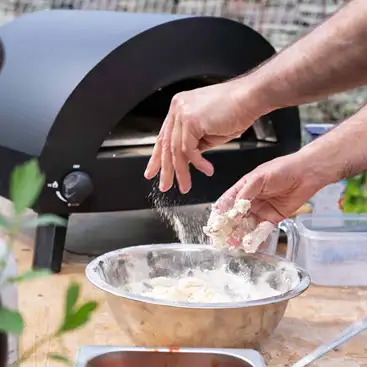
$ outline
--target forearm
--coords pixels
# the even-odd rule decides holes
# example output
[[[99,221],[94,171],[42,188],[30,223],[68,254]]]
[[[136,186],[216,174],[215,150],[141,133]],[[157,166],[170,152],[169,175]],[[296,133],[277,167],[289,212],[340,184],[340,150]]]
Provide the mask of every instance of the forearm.
[[[239,102],[248,103],[249,94],[246,89],[251,89],[252,96],[257,98],[261,113],[266,113],[279,108],[301,104],[317,100],[332,94],[367,84],[367,0],[353,0],[322,24],[308,34],[255,70],[242,78],[237,79],[233,81],[234,88],[238,93]]]
[[[313,181],[320,188],[326,185],[357,174],[367,169],[367,107],[365,106],[353,116],[323,136],[302,148],[297,154],[301,157],[300,161],[305,162],[305,166],[310,166],[313,168],[309,170],[311,177],[309,179]]]

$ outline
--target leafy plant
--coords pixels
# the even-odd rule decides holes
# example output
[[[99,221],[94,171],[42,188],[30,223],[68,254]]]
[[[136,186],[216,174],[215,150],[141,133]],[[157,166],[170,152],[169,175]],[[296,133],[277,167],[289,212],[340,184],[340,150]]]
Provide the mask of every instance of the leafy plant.
[[[27,228],[50,225],[51,224],[61,226],[65,225],[64,219],[54,215],[40,215],[35,219],[26,220],[24,217],[26,210],[34,205],[38,198],[45,184],[45,176],[40,170],[37,160],[31,160],[15,168],[11,175],[9,190],[13,208],[11,218],[0,216],[0,226],[5,230],[6,236],[6,249],[4,254],[0,260],[0,291],[9,285],[22,282],[49,275],[51,273],[46,270],[31,270],[14,277],[4,277],[4,271],[13,248],[15,237],[23,228]],[[71,282],[68,287],[65,299],[65,307],[63,319],[55,331],[38,341],[21,355],[15,366],[20,366],[27,360],[43,345],[53,339],[60,339],[67,333],[84,326],[89,320],[92,314],[97,308],[97,302],[91,301],[80,303],[80,284],[75,282]],[[0,307],[0,331],[11,334],[20,335],[24,329],[24,321],[21,313],[4,307]],[[68,358],[61,354],[52,352],[47,356],[54,361],[70,365],[72,365]]]
[[[363,172],[355,176],[348,178],[347,181],[343,201],[344,213],[355,213],[360,214],[367,213],[367,173]]]

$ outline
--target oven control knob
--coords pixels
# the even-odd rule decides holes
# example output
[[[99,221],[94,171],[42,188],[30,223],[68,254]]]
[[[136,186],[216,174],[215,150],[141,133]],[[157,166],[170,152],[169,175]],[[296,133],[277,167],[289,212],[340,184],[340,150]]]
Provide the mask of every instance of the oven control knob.
[[[70,203],[78,205],[82,203],[92,194],[93,190],[93,184],[91,179],[89,175],[83,172],[79,171],[75,171],[68,174],[64,179],[62,183],[62,194],[65,199]]]

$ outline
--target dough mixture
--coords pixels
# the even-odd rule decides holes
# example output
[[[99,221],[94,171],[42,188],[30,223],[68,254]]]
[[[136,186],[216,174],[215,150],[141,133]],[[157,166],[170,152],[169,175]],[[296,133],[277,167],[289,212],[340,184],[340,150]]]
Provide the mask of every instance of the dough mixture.
[[[227,271],[224,265],[221,269],[203,271],[199,269],[188,270],[186,274],[176,278],[170,277],[160,277],[127,284],[123,289],[124,291],[155,299],[162,299],[174,302],[209,303],[219,303],[238,302],[271,297],[280,294],[281,292],[272,288],[268,282],[270,272],[264,273],[264,276],[258,278],[255,285],[251,280],[249,274],[235,274]]]
[[[160,299],[174,302],[209,303],[228,303],[262,299],[278,295],[292,288],[292,282],[298,282],[298,273],[290,269],[284,272],[284,265],[272,271],[266,271],[256,279],[256,283],[251,279],[250,270],[241,274],[236,274],[228,271],[228,264],[223,264],[220,268],[213,270],[189,269],[178,277],[166,277],[148,278],[143,280],[132,282],[122,287],[123,291],[155,299]],[[220,213],[214,204],[207,225],[203,229],[204,233],[210,237],[213,246],[221,248],[228,247],[242,248],[247,252],[255,252],[258,248],[267,238],[274,227],[270,222],[263,222],[257,225],[255,218],[248,214],[252,203],[248,200],[238,200],[233,208],[225,213]],[[270,286],[273,277],[283,277],[276,290]]]
[[[248,213],[251,207],[251,202],[248,200],[243,199],[236,201],[236,202],[231,210],[221,214],[214,203],[207,225],[203,228],[203,232],[210,237],[213,246],[218,248],[223,247],[239,247],[250,253],[254,253],[263,242],[267,239],[274,227],[272,223],[265,221],[257,224],[254,216]]]

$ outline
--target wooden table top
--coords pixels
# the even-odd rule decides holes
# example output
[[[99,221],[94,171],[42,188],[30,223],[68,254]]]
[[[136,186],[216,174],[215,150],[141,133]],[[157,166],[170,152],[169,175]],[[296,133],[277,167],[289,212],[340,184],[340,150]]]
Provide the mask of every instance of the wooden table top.
[[[22,339],[22,349],[30,347],[36,341],[55,330],[60,321],[63,310],[64,293],[70,280],[77,280],[83,284],[83,298],[101,300],[101,306],[87,326],[67,335],[63,341],[63,345],[47,344],[35,354],[24,367],[51,367],[57,364],[46,359],[48,352],[63,349],[64,353],[73,359],[79,347],[86,345],[126,345],[130,344],[110,315],[109,310],[102,293],[89,284],[84,275],[84,265],[69,258],[64,265],[61,273],[21,284],[19,290],[19,297],[20,309],[24,313],[26,322],[26,329]],[[284,318],[274,333],[263,346],[261,351],[266,358],[268,366],[279,367],[289,366],[301,357],[334,336],[349,324],[367,315],[367,288],[329,288],[312,286],[304,294],[290,302]],[[337,351],[333,351],[327,357],[312,365],[323,367],[354,367],[367,366],[367,332],[350,341]],[[20,272],[30,268],[32,257],[32,241],[23,237],[15,246],[15,252]]]

